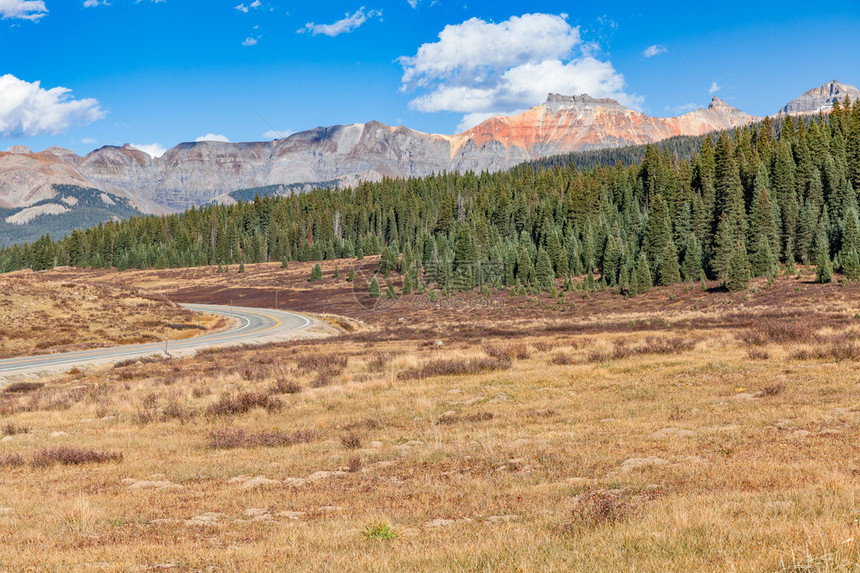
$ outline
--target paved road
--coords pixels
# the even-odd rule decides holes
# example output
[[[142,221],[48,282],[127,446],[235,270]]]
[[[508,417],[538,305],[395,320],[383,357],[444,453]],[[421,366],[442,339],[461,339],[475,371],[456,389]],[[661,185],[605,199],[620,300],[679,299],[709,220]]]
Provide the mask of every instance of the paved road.
[[[190,354],[203,348],[261,343],[290,339],[305,334],[306,329],[314,323],[304,316],[287,312],[264,309],[195,304],[185,304],[186,309],[235,318],[236,325],[225,331],[183,340],[168,341],[167,352],[172,356]],[[5,359],[0,361],[0,381],[11,376],[65,370],[73,367],[116,362],[127,359],[164,353],[165,343],[160,342],[66,353]]]

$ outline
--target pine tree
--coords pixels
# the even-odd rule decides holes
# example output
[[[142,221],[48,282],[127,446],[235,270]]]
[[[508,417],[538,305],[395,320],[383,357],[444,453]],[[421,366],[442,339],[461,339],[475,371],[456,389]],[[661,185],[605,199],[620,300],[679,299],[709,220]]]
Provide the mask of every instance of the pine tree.
[[[340,277],[340,272],[338,266],[339,265],[335,265],[333,276],[334,279],[339,279]]]
[[[374,297],[379,297],[381,293],[380,292],[380,288],[375,274],[370,282],[369,289],[369,296]]]
[[[241,261],[239,266],[238,273],[245,273],[245,270],[244,261]]]
[[[285,256],[281,258],[281,268],[283,269],[287,269],[288,267],[288,260],[286,256]]]
[[[652,279],[647,259],[644,252],[640,252],[635,270],[631,279],[631,283],[630,292],[631,296],[644,293],[649,291],[653,285]]]
[[[309,282],[313,282],[318,281],[322,279],[322,273],[321,268],[319,263],[316,263],[312,270],[309,278]]]
[[[829,248],[829,241],[823,229],[819,229],[816,239],[815,255],[816,273],[816,282],[821,283],[828,283],[833,281],[833,275],[832,262],[830,257]]]
[[[771,249],[770,242],[765,235],[760,235],[755,249],[749,258],[751,263],[753,274],[755,276],[775,276],[777,267],[777,260]]]
[[[390,299],[394,299],[396,298],[396,294],[392,283],[388,281],[385,296],[385,298]]]
[[[661,286],[669,286],[677,283],[681,280],[679,271],[677,250],[671,239],[666,243],[662,253],[658,260],[657,269],[657,284]]]
[[[535,269],[535,278],[536,286],[543,290],[553,290],[555,277],[551,260],[546,250],[542,249],[539,252],[537,262]]]
[[[681,270],[683,278],[686,282],[692,282],[700,280],[704,278],[703,259],[702,247],[695,235],[691,233],[688,236]]]
[[[411,272],[407,272],[403,278],[403,284],[402,291],[403,295],[407,295],[412,293],[413,287],[413,281]]]
[[[350,269],[347,277],[347,281],[352,283],[355,279],[355,272],[354,267],[350,267]]]
[[[730,291],[738,291],[747,289],[751,280],[750,271],[750,266],[746,248],[743,242],[739,241],[730,259],[729,264],[727,281],[726,285]]]

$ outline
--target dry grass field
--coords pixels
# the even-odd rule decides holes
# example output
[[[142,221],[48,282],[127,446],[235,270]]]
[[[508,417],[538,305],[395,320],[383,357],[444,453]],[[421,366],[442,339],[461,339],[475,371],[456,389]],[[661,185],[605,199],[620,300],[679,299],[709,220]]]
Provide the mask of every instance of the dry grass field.
[[[170,295],[170,300],[272,305],[278,289],[280,308],[339,314],[363,321],[362,330],[327,339],[200,353],[193,358],[145,360],[61,375],[0,392],[0,536],[0,571],[119,571],[860,571],[860,288],[782,278],[736,294],[687,286],[659,289],[631,300],[609,293],[568,293],[563,297],[465,297],[428,304],[418,295],[379,307],[324,268],[324,281],[308,285],[309,265],[293,264],[286,272],[275,265],[250,266],[244,276],[205,269],[145,272],[53,271],[38,280],[73,280],[107,288],[138,288]]]
[[[57,273],[51,278],[28,272],[16,272],[0,276],[0,358],[80,350],[121,345],[163,341],[167,333],[172,340],[198,335],[196,315],[169,301],[163,295],[149,294],[138,289],[107,284],[94,284]],[[207,330],[222,328],[226,325],[223,320],[207,315],[201,321],[201,326]]]

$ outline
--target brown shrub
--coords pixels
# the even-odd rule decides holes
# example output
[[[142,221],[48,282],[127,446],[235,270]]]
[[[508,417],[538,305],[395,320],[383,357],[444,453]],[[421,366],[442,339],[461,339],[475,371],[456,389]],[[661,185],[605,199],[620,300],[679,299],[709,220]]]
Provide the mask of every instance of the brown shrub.
[[[535,349],[540,352],[546,352],[555,348],[556,344],[552,342],[546,341],[538,341],[534,343]]]
[[[593,351],[587,357],[587,363],[603,362],[614,359],[621,359],[639,355],[647,355],[652,354],[661,355],[676,354],[693,349],[698,341],[694,339],[688,339],[680,337],[670,338],[665,338],[654,336],[649,336],[644,341],[634,345],[626,340],[618,340],[612,351]]]
[[[485,353],[494,358],[500,360],[504,360],[509,362],[515,359],[528,359],[531,353],[528,346],[523,343],[511,343],[509,344],[500,344],[496,345],[486,344],[483,348]]]
[[[574,363],[574,359],[570,354],[561,352],[552,356],[550,360],[551,363],[557,365],[569,365]]]
[[[761,346],[768,343],[784,343],[807,340],[814,335],[813,329],[806,321],[792,320],[785,320],[774,317],[768,317],[755,322],[749,329],[738,334],[738,336],[742,341],[751,346]]]
[[[29,428],[16,425],[12,423],[7,423],[2,430],[3,434],[7,436],[12,436],[22,434],[26,434],[30,432]]]
[[[4,468],[19,467],[25,465],[25,460],[21,455],[17,454],[4,454],[0,456],[0,468]]]
[[[363,465],[362,459],[360,456],[356,456],[349,459],[348,464],[348,468],[350,472],[356,472],[360,471]]]
[[[848,360],[855,361],[860,360],[860,343],[849,341],[851,342],[823,344],[812,348],[798,350],[793,356],[796,359],[804,360],[815,359],[826,359],[839,361]]]
[[[213,449],[227,449],[261,447],[287,446],[310,442],[316,439],[316,434],[309,430],[301,430],[294,432],[285,432],[279,431],[251,433],[239,428],[227,428],[209,432],[209,447]]]
[[[361,436],[352,432],[345,435],[340,438],[342,445],[348,449],[357,449],[361,447],[362,441]]]
[[[31,382],[17,382],[11,384],[4,389],[4,392],[9,393],[28,393],[40,389],[44,387],[44,383]]]
[[[262,408],[270,412],[279,412],[284,404],[277,398],[261,392],[244,392],[237,395],[225,395],[220,398],[218,402],[209,406],[206,413],[212,416],[223,416],[241,414],[246,413],[255,408]]]
[[[457,415],[448,415],[440,417],[439,422],[441,424],[449,425],[461,422],[470,422],[472,423],[490,420],[494,419],[494,414],[491,412],[476,412],[476,413]]]
[[[605,490],[596,490],[582,493],[576,498],[572,516],[573,525],[588,527],[595,527],[607,523],[613,523],[623,521],[629,518],[638,509],[629,496],[621,492]]]
[[[35,452],[31,461],[32,467],[45,467],[57,464],[68,465],[79,465],[89,463],[102,463],[111,461],[118,462],[123,459],[123,454],[116,452],[102,452],[70,447],[56,447],[58,448],[42,449]]]
[[[770,354],[767,350],[760,348],[754,347],[750,347],[747,351],[748,357],[753,360],[767,360],[770,358]]]
[[[762,390],[762,396],[775,396],[781,394],[785,391],[786,387],[785,383],[781,381],[776,381],[765,386]]]
[[[289,394],[295,394],[301,392],[302,386],[298,383],[294,381],[285,379],[279,379],[270,390],[272,393]]]
[[[469,359],[436,359],[414,368],[410,368],[400,372],[398,376],[398,380],[406,380],[436,376],[441,376],[475,374],[492,371],[508,369],[512,366],[510,361],[487,357],[480,357]]]

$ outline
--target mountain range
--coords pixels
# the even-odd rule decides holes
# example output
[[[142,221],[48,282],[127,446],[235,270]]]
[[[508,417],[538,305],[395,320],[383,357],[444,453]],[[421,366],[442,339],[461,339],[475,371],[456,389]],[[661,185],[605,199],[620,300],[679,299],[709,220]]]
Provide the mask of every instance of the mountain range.
[[[79,188],[101,191],[107,208],[120,197],[126,216],[130,210],[143,213],[173,212],[215,201],[232,201],[231,192],[256,187],[326,184],[348,186],[385,177],[418,177],[445,171],[496,171],[508,169],[523,162],[566,153],[652,143],[681,135],[701,135],[761,121],[714,96],[708,107],[675,117],[654,117],[629,109],[610,99],[550,94],[544,103],[518,115],[493,117],[465,132],[454,135],[427,134],[403,126],[393,127],[375,121],[311,129],[274,141],[245,143],[203,142],[178,144],[157,159],[131,146],[105,146],[81,157],[69,150],[55,147],[36,153],[21,145],[0,153],[0,214],[8,225],[40,224],[73,208],[59,189]],[[859,89],[834,80],[811,90],[785,105],[774,115],[803,115],[831,111],[835,100],[860,99]]]

